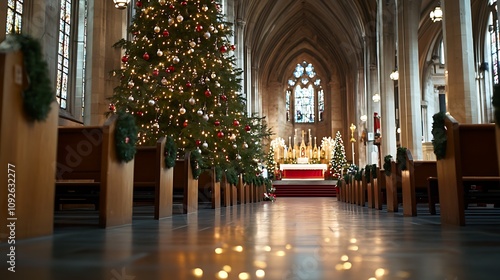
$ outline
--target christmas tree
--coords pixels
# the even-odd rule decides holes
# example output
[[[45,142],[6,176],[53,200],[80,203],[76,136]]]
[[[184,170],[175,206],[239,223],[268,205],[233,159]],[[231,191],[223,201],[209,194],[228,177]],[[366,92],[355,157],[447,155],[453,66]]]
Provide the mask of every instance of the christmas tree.
[[[333,178],[341,178],[343,171],[346,167],[347,163],[344,146],[340,131],[337,131],[336,136],[334,142],[334,148],[332,158],[330,164],[330,169],[332,173]]]
[[[274,180],[274,174],[277,167],[274,158],[274,149],[272,145],[270,147],[269,153],[268,151],[266,162],[267,163],[266,167],[268,172],[268,179],[273,180]]]
[[[185,1],[149,0],[137,0],[135,8],[136,12],[129,30],[132,38],[120,40],[115,46],[124,50],[121,69],[115,70],[113,74],[120,79],[120,84],[115,88],[109,111],[125,111],[135,114],[139,129],[139,145],[143,144],[152,145],[162,135],[173,136],[180,151],[194,151],[202,153],[204,166],[222,166],[234,168],[239,172],[258,172],[257,164],[252,164],[256,158],[265,156],[260,147],[262,138],[266,136],[268,132],[261,118],[246,115],[245,99],[239,92],[241,70],[235,67],[235,59],[232,52],[236,47],[229,42],[232,35],[231,24],[225,21],[219,3],[211,0]],[[245,162],[247,165],[232,164],[232,162]]]

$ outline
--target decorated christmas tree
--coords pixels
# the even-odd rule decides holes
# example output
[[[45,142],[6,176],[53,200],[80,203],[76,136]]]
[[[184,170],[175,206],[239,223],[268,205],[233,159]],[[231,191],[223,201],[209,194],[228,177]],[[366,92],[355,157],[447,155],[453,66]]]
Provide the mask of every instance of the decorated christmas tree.
[[[332,172],[332,176],[337,179],[340,178],[347,166],[347,161],[345,153],[345,150],[343,142],[340,131],[337,131],[336,136],[334,142],[334,149],[332,154],[332,158],[330,162],[330,169]]]
[[[135,8],[136,12],[129,30],[131,39],[121,39],[114,47],[123,48],[122,67],[112,73],[121,81],[114,91],[110,106],[110,111],[126,111],[135,115],[139,129],[138,144],[152,145],[160,136],[165,135],[173,137],[180,151],[196,151],[202,155],[202,166],[223,166],[225,170],[230,167],[236,169],[237,173],[247,172],[256,173],[258,159],[264,160],[264,153],[261,149],[261,140],[269,134],[261,118],[246,115],[245,99],[239,92],[241,70],[235,67],[234,47],[230,41],[232,34],[231,24],[225,21],[218,2],[211,0],[185,1],[149,0],[137,0]]]
[[[273,180],[274,180],[274,174],[277,167],[276,163],[274,159],[274,149],[272,145],[271,144],[270,149],[267,155],[266,162],[266,166],[268,173],[268,179]]]

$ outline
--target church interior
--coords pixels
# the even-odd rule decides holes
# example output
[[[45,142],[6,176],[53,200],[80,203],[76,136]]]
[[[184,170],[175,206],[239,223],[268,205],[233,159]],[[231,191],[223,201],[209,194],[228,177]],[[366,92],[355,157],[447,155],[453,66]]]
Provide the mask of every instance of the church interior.
[[[500,257],[500,14],[496,0],[52,0],[9,0],[0,2],[0,37],[0,162],[3,169],[0,176],[0,244],[0,279],[290,279],[490,279],[500,272],[497,262]],[[14,39],[15,32],[33,39]],[[42,60],[33,59],[38,50]]]

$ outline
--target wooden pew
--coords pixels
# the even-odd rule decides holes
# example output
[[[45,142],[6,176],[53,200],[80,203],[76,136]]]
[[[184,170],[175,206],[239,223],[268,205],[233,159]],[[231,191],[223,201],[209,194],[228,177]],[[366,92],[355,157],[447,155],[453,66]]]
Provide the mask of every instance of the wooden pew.
[[[190,156],[190,152],[186,152],[182,159],[177,159],[175,164],[174,171],[174,178],[173,180],[174,184],[173,186],[174,192],[179,192],[182,194],[183,214],[193,213],[198,211],[198,180],[194,179],[192,171]]]
[[[437,161],[437,177],[439,193],[441,222],[443,224],[460,225],[465,225],[465,217],[464,210],[469,202],[482,203],[495,203],[497,206],[500,202],[500,183],[499,166],[496,147],[495,128],[495,124],[459,124],[453,117],[446,115],[445,121],[447,140],[445,157]]]
[[[59,127],[58,132],[56,189],[55,204],[78,203],[76,204],[89,203],[94,204],[99,211],[99,225],[104,228],[132,223],[133,184],[134,160],[124,163],[119,161],[116,155],[114,135],[117,115],[112,115],[103,126]]]
[[[21,51],[0,53],[0,163],[2,167],[0,174],[1,187],[0,192],[1,203],[0,218],[2,225],[0,229],[0,242],[8,242],[11,233],[10,228],[6,226],[11,218],[18,218],[15,222],[15,240],[49,235],[53,233],[54,223],[54,175],[56,168],[54,164],[56,159],[58,108],[57,102],[53,101],[47,117],[44,121],[33,121],[27,115],[24,109],[23,92],[28,85],[28,79],[25,73],[24,58]],[[11,216],[8,210],[8,199],[15,199],[15,216]]]
[[[173,209],[173,168],[165,168],[165,149],[166,137],[162,137],[157,141],[155,146],[138,146],[135,157],[134,170],[134,203],[153,202],[154,206],[154,218],[158,219],[171,216]]]
[[[401,183],[401,172],[397,166],[396,162],[391,161],[391,175],[389,176],[385,175],[386,190],[387,212],[398,212],[398,197],[397,190]]]
[[[373,200],[374,208],[380,210],[382,209],[383,204],[382,187],[384,186],[385,182],[385,177],[382,177],[381,174],[380,170],[377,166],[374,171],[372,168],[372,171],[375,175],[372,174],[373,197]]]
[[[426,200],[429,204],[429,211],[431,213],[431,204],[429,203],[428,178],[437,176],[437,169],[435,161],[430,161],[414,160],[411,152],[408,148],[406,151],[406,162],[407,170],[402,171],[402,191],[403,213],[404,216],[417,216],[417,209],[416,205],[418,200]]]
[[[200,175],[198,182],[199,197],[200,201],[198,202],[209,202],[212,209],[220,208],[221,204],[221,195],[220,197],[221,189],[221,182],[217,182],[216,177],[216,172],[214,167],[208,170],[204,170]]]

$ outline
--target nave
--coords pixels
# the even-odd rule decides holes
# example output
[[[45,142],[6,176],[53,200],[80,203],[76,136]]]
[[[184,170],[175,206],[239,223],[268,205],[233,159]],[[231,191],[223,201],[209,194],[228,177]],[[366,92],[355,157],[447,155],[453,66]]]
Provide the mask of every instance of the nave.
[[[147,219],[136,213],[132,225],[106,229],[78,226],[56,228],[53,236],[23,240],[16,243],[17,264],[15,273],[8,272],[4,267],[0,273],[0,279],[183,279],[490,279],[500,272],[498,261],[500,257],[500,224],[471,223],[466,227],[445,227],[440,225],[439,216],[426,215],[424,210],[418,217],[403,217],[401,213],[391,213],[340,202],[333,198],[324,197],[310,198],[279,198],[274,202],[252,203],[217,209],[203,209],[193,214],[176,214],[158,221]],[[3,255],[8,253],[8,243],[0,246]]]

